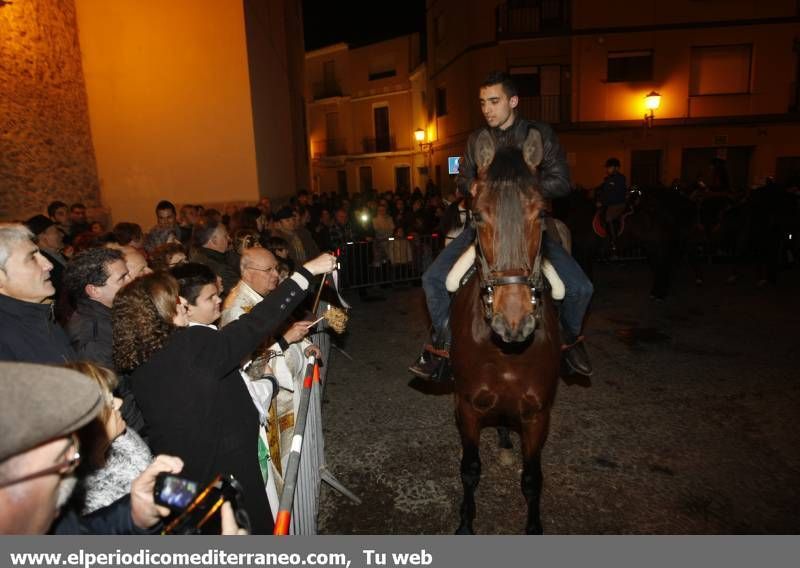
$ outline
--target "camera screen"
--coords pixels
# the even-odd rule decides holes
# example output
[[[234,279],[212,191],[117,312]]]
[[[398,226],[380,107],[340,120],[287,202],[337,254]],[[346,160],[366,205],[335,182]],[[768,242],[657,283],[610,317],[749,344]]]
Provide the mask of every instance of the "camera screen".
[[[448,173],[451,175],[457,175],[459,172],[459,166],[460,156],[454,156],[452,157],[448,157]]]
[[[175,509],[184,509],[192,502],[198,491],[198,486],[196,482],[191,481],[173,476],[165,476],[161,490],[157,496],[160,503]]]

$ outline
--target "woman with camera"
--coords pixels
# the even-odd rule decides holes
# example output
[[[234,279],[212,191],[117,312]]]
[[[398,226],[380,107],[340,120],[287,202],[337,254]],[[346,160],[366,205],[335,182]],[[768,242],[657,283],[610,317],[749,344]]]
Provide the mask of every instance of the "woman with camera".
[[[305,264],[249,312],[219,331],[201,326],[188,327],[186,305],[180,297],[177,281],[167,273],[155,273],[135,280],[118,293],[112,311],[115,365],[120,371],[129,373],[133,392],[148,427],[150,445],[153,452],[181,456],[185,465],[182,475],[204,484],[220,473],[232,474],[244,487],[244,506],[250,518],[253,534],[267,534],[272,532],[273,523],[267,501],[257,455],[259,431],[259,416],[239,372],[240,363],[255,350],[266,337],[272,335],[305,297],[312,277],[333,270],[337,261],[333,255],[323,254]]]

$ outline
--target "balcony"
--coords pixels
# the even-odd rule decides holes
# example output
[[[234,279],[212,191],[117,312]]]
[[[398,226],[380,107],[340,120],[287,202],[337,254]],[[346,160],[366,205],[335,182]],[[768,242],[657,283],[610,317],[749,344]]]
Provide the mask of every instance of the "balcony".
[[[363,138],[362,142],[363,144],[363,153],[375,153],[396,151],[395,136],[385,136],[387,137],[371,138]]]
[[[544,35],[554,35],[570,31],[569,0],[511,0],[496,7],[496,35],[498,40],[518,39],[534,37]]]
[[[338,156],[347,154],[346,143],[345,139],[326,139],[324,140],[317,140],[312,143],[314,150],[314,158]]]
[[[322,81],[312,83],[312,92],[314,100],[317,100],[334,97],[341,97],[343,94],[340,84],[336,81]]]
[[[531,120],[553,124],[566,124],[571,122],[571,99],[570,95],[546,95],[544,96],[520,96],[518,108],[521,117]]]

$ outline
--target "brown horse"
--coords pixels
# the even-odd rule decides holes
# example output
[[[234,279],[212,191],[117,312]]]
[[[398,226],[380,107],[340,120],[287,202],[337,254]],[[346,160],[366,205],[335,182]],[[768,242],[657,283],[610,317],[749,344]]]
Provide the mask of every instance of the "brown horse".
[[[452,337],[451,362],[455,379],[456,419],[461,438],[463,453],[460,470],[464,493],[457,534],[472,534],[476,508],[474,496],[481,474],[479,443],[481,429],[492,426],[514,430],[520,435],[524,466],[520,485],[528,507],[526,534],[542,534],[539,506],[542,484],[541,453],[547,437],[550,413],[555,396],[559,372],[560,346],[558,318],[541,267],[542,222],[539,216],[544,204],[536,185],[536,168],[541,160],[542,144],[539,131],[531,130],[522,149],[508,147],[496,148],[489,133],[479,135],[477,146],[478,178],[472,189],[476,197],[473,206],[477,230],[477,270],[455,296],[451,313]]]

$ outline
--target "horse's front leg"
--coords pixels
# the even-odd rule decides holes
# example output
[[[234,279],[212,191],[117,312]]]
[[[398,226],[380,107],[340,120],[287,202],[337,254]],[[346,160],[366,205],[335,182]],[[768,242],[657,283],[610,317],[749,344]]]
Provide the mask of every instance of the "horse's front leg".
[[[464,494],[460,512],[460,524],[455,534],[474,534],[473,523],[476,514],[475,497],[475,491],[480,481],[481,467],[479,452],[480,429],[477,416],[473,412],[457,409],[456,417],[462,445],[462,457],[460,469],[460,473]]]
[[[528,512],[525,530],[526,534],[543,534],[543,529],[540,512],[540,502],[543,483],[543,477],[541,463],[541,454],[547,437],[549,418],[549,409],[535,415],[532,420],[523,424],[521,431],[521,441],[523,460],[523,470],[521,480],[521,488],[528,506]]]

